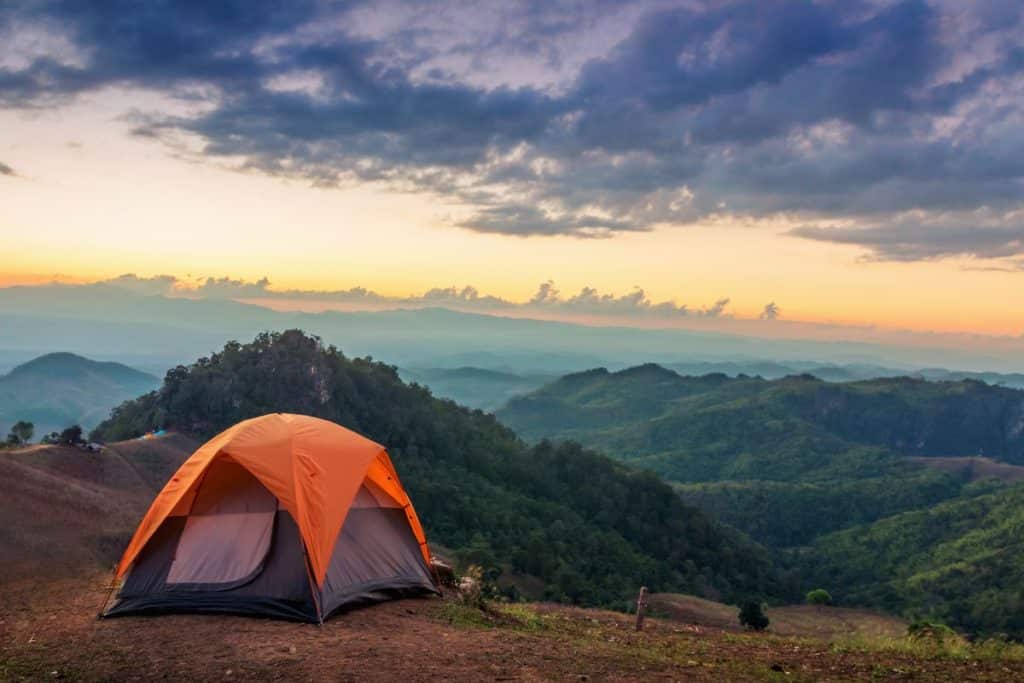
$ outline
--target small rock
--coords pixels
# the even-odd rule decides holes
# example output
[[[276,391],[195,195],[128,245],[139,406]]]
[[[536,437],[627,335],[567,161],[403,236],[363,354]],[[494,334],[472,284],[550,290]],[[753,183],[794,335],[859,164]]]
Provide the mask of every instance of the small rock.
[[[288,652],[291,654],[296,654],[297,650],[297,648],[293,645],[288,647]]]
[[[229,676],[228,677],[232,676],[233,672],[233,670],[231,669],[227,669],[225,672],[225,676]]]

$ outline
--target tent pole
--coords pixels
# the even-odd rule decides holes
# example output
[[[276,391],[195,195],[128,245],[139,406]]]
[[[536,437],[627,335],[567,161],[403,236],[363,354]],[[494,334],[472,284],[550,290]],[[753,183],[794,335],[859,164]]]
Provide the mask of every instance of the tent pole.
[[[306,562],[307,575],[319,626],[323,626],[324,620],[320,600],[317,590],[317,585],[312,570],[307,550],[303,542],[303,551]]]

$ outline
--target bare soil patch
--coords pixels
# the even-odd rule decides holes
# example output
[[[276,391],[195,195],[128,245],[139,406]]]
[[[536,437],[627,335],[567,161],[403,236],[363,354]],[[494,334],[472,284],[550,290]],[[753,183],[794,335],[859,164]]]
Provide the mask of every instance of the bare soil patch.
[[[1024,480],[1024,466],[1014,465],[995,461],[985,457],[938,457],[908,456],[908,459],[920,464],[949,473],[965,475],[970,482],[988,478],[994,478],[1006,482],[1015,482]]]

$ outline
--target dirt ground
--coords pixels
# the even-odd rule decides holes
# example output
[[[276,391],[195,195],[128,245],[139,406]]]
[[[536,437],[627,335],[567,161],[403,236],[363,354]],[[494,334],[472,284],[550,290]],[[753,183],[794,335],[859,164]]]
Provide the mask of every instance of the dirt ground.
[[[104,595],[105,576],[95,575],[87,579],[21,580],[0,585],[0,680],[141,680],[488,681],[825,680],[1003,681],[1024,680],[1024,663],[923,658],[835,650],[828,642],[760,634],[747,634],[650,618],[643,633],[636,633],[628,614],[545,605],[510,606],[487,614],[445,598],[403,600],[351,611],[318,626],[240,617],[184,615],[96,620]]]

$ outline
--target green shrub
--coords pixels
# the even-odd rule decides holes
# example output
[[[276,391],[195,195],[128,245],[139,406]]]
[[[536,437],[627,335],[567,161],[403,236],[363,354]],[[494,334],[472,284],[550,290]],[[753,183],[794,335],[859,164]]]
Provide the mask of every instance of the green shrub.
[[[771,620],[765,615],[763,605],[760,601],[754,600],[750,600],[743,603],[740,608],[738,616],[740,624],[749,629],[756,631],[761,631],[767,628]]]
[[[937,643],[941,643],[958,637],[954,630],[948,626],[939,622],[925,619],[918,619],[909,624],[907,631],[907,635],[912,638],[923,641],[931,641]]]
[[[808,592],[805,597],[807,604],[814,605],[828,605],[832,604],[832,597],[826,590],[819,588]]]

